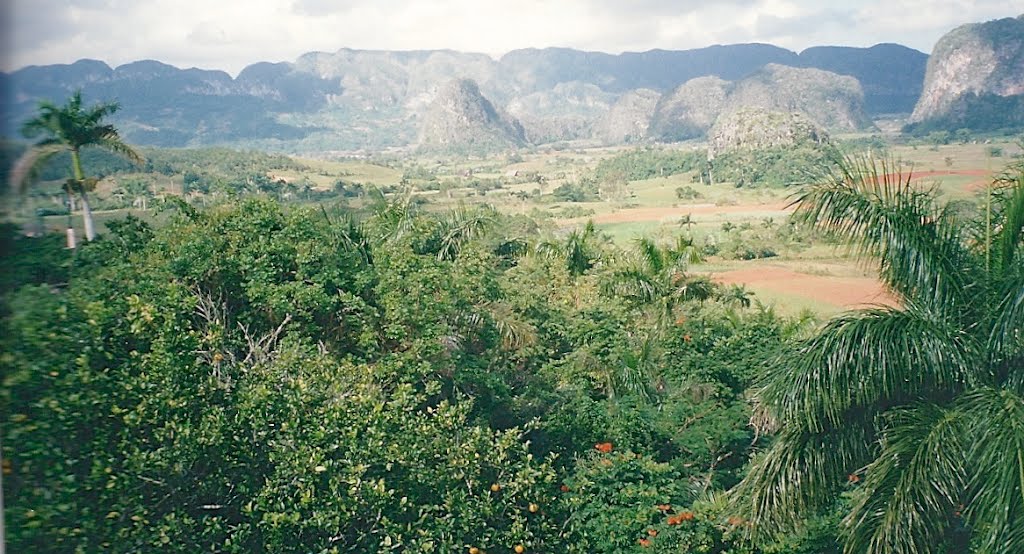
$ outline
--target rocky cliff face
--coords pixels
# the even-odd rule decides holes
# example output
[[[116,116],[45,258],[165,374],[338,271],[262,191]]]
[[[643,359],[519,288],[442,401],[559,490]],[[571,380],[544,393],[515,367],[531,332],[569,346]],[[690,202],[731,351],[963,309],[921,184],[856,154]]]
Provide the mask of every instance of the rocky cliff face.
[[[913,113],[912,122],[920,122],[949,115],[961,99],[969,95],[980,96],[990,95],[1006,97],[1024,94],[1024,14],[1017,18],[1008,18],[958,27],[941,38],[936,45],[929,61],[922,93]]]
[[[525,140],[523,129],[518,122],[500,114],[490,101],[482,95],[478,86],[474,81],[466,79],[456,79],[441,88],[426,109],[421,124],[418,144],[423,151],[485,151],[506,149],[522,145]]]
[[[649,122],[661,95],[655,91],[648,89],[640,89],[623,94],[614,105],[595,123],[592,136],[607,145],[637,143],[647,137]]]
[[[690,80],[661,98],[657,105],[650,124],[650,137],[658,141],[671,142],[703,137],[712,126],[717,118],[725,108],[729,94],[733,86],[730,82],[714,76],[708,76]]]

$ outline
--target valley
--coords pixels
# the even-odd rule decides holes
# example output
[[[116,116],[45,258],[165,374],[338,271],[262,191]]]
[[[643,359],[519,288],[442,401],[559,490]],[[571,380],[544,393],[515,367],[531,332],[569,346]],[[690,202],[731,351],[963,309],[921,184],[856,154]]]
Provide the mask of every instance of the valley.
[[[519,48],[492,55],[436,48],[442,28],[501,35],[527,8],[517,3],[495,27],[438,3],[222,2],[195,11],[232,13],[242,23],[205,18],[190,30],[160,4],[85,3],[20,11],[14,41],[49,59],[56,48],[94,52],[95,29],[123,9],[125,23],[98,44],[186,57],[216,50],[242,68],[236,75],[146,59],[113,65],[97,60],[20,67],[0,74],[0,460],[0,552],[136,552],[490,554],[1018,554],[1024,551],[1024,70],[1024,15],[933,30],[931,54],[893,43],[791,49],[757,41],[612,54],[580,48]],[[729,14],[723,35],[737,40],[811,38],[905,27],[906,5],[874,3],[835,11],[798,2],[640,3],[627,7],[658,25],[621,26],[639,45],[704,30],[705,16]],[[328,45],[360,33],[430,32],[429,49],[308,51],[283,62],[237,63],[243,45],[318,48],[314,30],[327,23]],[[570,30],[598,38],[611,28],[577,13]],[[938,6],[915,30],[954,20]],[[536,16],[522,34],[551,32],[549,18]],[[582,0],[589,13],[616,13],[614,3]],[[945,12],[996,13],[973,1]],[[254,13],[272,19],[274,32],[260,34]],[[123,26],[147,40],[121,43]],[[368,24],[375,9],[388,12],[383,25]]]

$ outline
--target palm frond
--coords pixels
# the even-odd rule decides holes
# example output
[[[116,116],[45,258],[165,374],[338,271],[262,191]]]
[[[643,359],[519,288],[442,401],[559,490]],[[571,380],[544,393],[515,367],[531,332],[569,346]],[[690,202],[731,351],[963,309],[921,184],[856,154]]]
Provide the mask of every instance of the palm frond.
[[[692,300],[702,302],[712,298],[716,293],[719,286],[708,278],[703,277],[688,278],[684,279],[681,284],[677,284],[677,294],[682,300],[687,301]]]
[[[933,192],[912,187],[910,174],[903,174],[897,163],[864,158],[845,158],[830,168],[822,183],[810,186],[797,196],[794,220],[831,234],[847,242],[857,257],[880,261],[880,273],[887,286],[905,298],[927,302],[935,306],[954,308],[966,305],[971,295],[969,274],[971,257],[961,243],[960,230],[954,211],[937,204]]]
[[[703,262],[703,257],[700,248],[694,242],[692,238],[680,235],[677,239],[676,245],[674,251],[679,260],[686,264],[697,264]]]
[[[665,254],[654,241],[646,237],[643,237],[636,240],[635,245],[635,251],[639,259],[644,266],[652,272],[657,273],[663,271],[668,260]]]
[[[487,229],[491,227],[496,219],[496,211],[490,206],[478,207],[472,210],[467,209],[463,204],[450,211],[443,219],[438,222],[438,230],[440,246],[437,255],[438,260],[454,260],[462,248],[467,242],[483,234]]]
[[[1016,281],[1009,284],[1005,293],[996,308],[993,327],[989,337],[989,352],[1000,356],[1015,355],[1020,356],[1022,345],[1024,341],[1024,323],[1024,282]]]
[[[1024,169],[1020,169],[1016,174],[1005,174],[1000,180],[1000,214],[994,239],[995,269],[1002,274],[1013,272],[1021,272],[1020,250],[1024,242]]]
[[[971,474],[968,486],[971,494],[966,503],[965,515],[976,530],[976,536],[981,537],[979,552],[990,554],[1008,554],[1024,552],[1024,397],[1020,390],[981,388],[967,394],[959,404],[959,409],[969,417],[968,431],[972,441],[969,454]]]
[[[44,166],[55,156],[67,150],[65,146],[47,141],[38,146],[31,147],[16,161],[9,174],[10,187],[20,194],[24,193],[30,183],[36,180]]]
[[[415,206],[412,202],[412,191],[408,190],[396,199],[389,199],[380,191],[375,189],[370,192],[372,201],[371,210],[373,214],[370,220],[371,226],[375,232],[375,238],[380,241],[398,240],[403,237],[411,230],[417,211]]]
[[[752,459],[746,479],[728,493],[734,507],[748,518],[750,523],[749,533],[756,538],[767,538],[799,526],[805,517],[816,512],[833,501],[851,474],[871,459],[872,431],[869,424],[851,420],[842,426],[818,433],[795,426],[786,427],[777,435],[768,450]]]
[[[772,407],[782,424],[794,423],[816,431],[843,424],[849,412],[913,400],[927,391],[959,389],[975,376],[971,362],[979,348],[970,337],[944,321],[912,306],[907,309],[883,308],[851,313],[835,318],[814,338],[804,344],[795,358],[773,366],[766,374],[756,395],[758,403]]]
[[[141,164],[146,160],[133,148],[121,140],[116,131],[106,136],[93,143],[96,146],[120,155],[137,164]]]
[[[602,291],[607,295],[625,299],[634,304],[641,305],[653,302],[665,293],[656,279],[640,268],[634,267],[627,267],[615,271],[610,275],[604,276],[601,283]]]
[[[33,138],[46,133],[55,134],[60,131],[57,118],[59,108],[50,101],[39,101],[38,108],[39,115],[26,121],[21,128],[22,135],[27,138]]]
[[[360,257],[365,263],[369,264],[373,263],[369,238],[366,230],[362,224],[349,214],[343,214],[337,222],[332,222],[328,216],[326,211],[321,205],[321,210],[330,225],[331,224],[341,242],[347,250],[358,253]]]
[[[888,413],[884,418],[886,428],[877,458],[864,469],[865,478],[851,511],[844,520],[846,539],[845,551],[851,553],[886,554],[915,554],[934,550],[935,540],[947,534],[967,481],[967,446],[964,442],[963,413],[955,409],[945,409],[933,404],[921,404]]]
[[[657,330],[653,330],[645,337],[637,352],[628,351],[619,356],[617,371],[613,373],[611,383],[611,395],[621,397],[630,395],[644,402],[649,402],[653,400],[655,395],[652,384],[654,380],[654,369],[658,353],[656,348]]]
[[[488,314],[501,340],[503,348],[511,350],[534,344],[537,340],[537,333],[536,328],[517,313],[516,313],[508,303],[495,301],[486,303],[483,308]]]

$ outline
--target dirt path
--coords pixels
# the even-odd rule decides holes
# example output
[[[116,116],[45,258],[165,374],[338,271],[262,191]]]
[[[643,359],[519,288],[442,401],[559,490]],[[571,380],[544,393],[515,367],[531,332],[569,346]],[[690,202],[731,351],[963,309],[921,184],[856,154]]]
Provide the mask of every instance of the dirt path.
[[[812,300],[846,308],[852,308],[878,304],[895,305],[896,300],[882,285],[877,279],[869,277],[846,277],[806,274],[780,267],[760,266],[755,268],[735,270],[712,274],[711,279],[724,284],[741,284],[785,294],[801,296]]]

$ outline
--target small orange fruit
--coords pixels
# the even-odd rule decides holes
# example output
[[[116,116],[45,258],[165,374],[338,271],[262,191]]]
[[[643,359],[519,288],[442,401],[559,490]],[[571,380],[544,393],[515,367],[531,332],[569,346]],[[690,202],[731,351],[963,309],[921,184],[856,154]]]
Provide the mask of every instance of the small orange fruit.
[[[471,554],[480,554],[480,549],[476,547],[471,547],[468,549],[468,553]]]
[[[528,507],[528,511],[531,513],[535,513],[539,510],[539,506],[535,503],[531,503]]]
[[[500,484],[496,483],[495,483],[490,486],[490,490],[495,493],[500,492],[501,488]]]
[[[514,551],[518,554],[523,554],[525,551],[525,547],[522,545],[517,545],[514,547]]]

